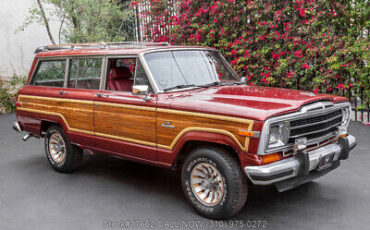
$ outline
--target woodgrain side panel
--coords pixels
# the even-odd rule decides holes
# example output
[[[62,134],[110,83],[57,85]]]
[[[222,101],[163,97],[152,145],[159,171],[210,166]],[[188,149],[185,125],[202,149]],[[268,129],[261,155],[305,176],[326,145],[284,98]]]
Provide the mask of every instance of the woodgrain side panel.
[[[53,115],[61,117],[64,121],[70,130],[90,134],[94,134],[93,112],[94,106],[92,101],[75,100],[40,97],[20,95],[17,101],[21,102],[22,106],[18,108],[18,110],[32,112],[36,113]]]
[[[123,104],[99,102],[80,100],[41,97],[20,95],[18,100],[23,105],[17,109],[20,110],[42,114],[54,115],[63,119],[69,130],[82,133],[140,144],[170,150],[172,150],[181,137],[188,132],[196,131],[221,134],[232,138],[239,146],[243,151],[248,151],[249,141],[250,137],[240,136],[238,133],[240,129],[248,130],[252,130],[253,125],[253,121],[245,119],[225,116],[166,109],[157,109],[152,107],[128,105]]]
[[[154,108],[137,107],[136,109],[133,107],[120,106],[108,103],[97,103],[95,106],[95,130],[97,136],[110,137],[116,139],[137,143],[152,146],[156,146],[156,138],[155,134],[156,124],[156,113]]]

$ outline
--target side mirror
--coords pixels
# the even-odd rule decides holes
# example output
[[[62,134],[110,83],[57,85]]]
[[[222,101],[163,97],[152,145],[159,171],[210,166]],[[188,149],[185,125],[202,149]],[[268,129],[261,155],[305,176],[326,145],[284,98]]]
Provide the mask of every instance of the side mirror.
[[[147,85],[134,85],[132,89],[132,93],[135,95],[147,95],[149,92],[149,86]]]
[[[143,100],[146,101],[150,101],[152,99],[150,95],[149,94],[149,86],[147,85],[136,85],[132,87],[132,93],[135,95],[145,95],[145,97],[143,97]]]
[[[247,84],[247,78],[245,77],[241,77],[240,80],[242,83]]]

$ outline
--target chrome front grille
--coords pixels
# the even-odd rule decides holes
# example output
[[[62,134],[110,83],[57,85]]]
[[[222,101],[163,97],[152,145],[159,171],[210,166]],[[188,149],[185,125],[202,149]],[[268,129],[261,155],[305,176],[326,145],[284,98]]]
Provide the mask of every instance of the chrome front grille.
[[[337,135],[340,127],[347,127],[349,122],[350,114],[350,105],[348,102],[338,103],[335,104],[329,101],[319,101],[301,107],[300,111],[271,118],[266,121],[262,129],[258,150],[258,155],[263,155],[280,151],[284,153],[288,153],[293,150],[295,141],[298,138],[303,137],[307,137],[307,146],[316,145],[331,139]],[[268,147],[270,135],[270,127],[274,126],[274,124],[284,123],[288,121],[290,131],[289,138],[285,145],[274,147]]]
[[[302,137],[307,137],[308,140],[320,137],[332,132],[336,131],[338,126],[343,122],[343,114],[342,110],[335,110],[322,114],[305,118],[290,121],[291,133],[290,131],[289,143],[294,143],[295,138]]]

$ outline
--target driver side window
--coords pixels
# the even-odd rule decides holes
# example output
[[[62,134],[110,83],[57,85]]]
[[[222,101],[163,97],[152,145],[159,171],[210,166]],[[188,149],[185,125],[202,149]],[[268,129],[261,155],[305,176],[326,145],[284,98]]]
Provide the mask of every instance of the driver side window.
[[[140,61],[137,62],[136,71],[135,81],[134,85],[145,85],[149,86],[149,92],[153,92],[151,85],[147,76]]]
[[[113,91],[128,92],[132,92],[132,85],[148,85],[151,93],[152,92],[151,88],[150,83],[140,62],[137,58],[111,58],[108,62],[107,90]]]

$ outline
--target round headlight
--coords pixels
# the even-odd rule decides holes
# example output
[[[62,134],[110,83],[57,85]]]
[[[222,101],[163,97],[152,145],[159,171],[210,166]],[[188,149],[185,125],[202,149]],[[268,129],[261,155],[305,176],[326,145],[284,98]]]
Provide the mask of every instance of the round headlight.
[[[288,122],[283,122],[279,123],[276,123],[271,125],[270,128],[269,140],[268,144],[268,148],[274,148],[282,146],[287,144],[289,139],[290,131],[290,123]]]

